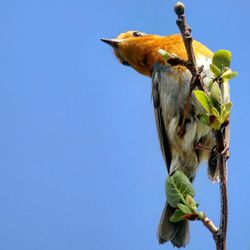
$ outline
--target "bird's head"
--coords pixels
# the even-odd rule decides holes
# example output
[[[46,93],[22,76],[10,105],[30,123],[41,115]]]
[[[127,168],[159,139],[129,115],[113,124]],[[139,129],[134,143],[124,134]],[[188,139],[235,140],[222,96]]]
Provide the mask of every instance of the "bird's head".
[[[140,73],[144,75],[151,76],[152,70],[153,65],[156,61],[164,63],[162,56],[159,54],[158,49],[161,48],[162,42],[163,37],[156,35],[147,34],[142,32],[136,31],[129,31],[118,35],[115,39],[110,39],[102,38],[101,40],[106,43],[112,46],[113,49],[116,56],[123,65],[131,66]]]

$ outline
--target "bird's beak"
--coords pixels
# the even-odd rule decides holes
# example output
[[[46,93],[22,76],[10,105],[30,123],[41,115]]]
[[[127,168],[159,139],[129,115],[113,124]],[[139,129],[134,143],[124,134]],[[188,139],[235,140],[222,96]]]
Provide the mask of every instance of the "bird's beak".
[[[123,42],[121,41],[123,40],[115,39],[111,39],[101,38],[101,42],[102,41],[108,44],[114,48],[117,48],[119,43]]]

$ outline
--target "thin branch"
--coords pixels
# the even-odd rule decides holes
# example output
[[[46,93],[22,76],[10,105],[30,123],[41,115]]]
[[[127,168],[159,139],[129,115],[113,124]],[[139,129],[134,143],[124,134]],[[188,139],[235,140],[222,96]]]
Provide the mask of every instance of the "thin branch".
[[[209,230],[213,235],[216,243],[216,250],[226,250],[226,235],[227,231],[228,211],[227,179],[226,168],[226,155],[229,151],[224,149],[228,148],[228,143],[224,143],[229,141],[229,135],[225,131],[223,134],[223,128],[222,128],[214,133],[216,141],[216,146],[218,154],[217,167],[219,168],[220,178],[221,209],[220,220],[220,225],[219,229],[213,224],[211,220],[206,217],[202,220],[203,223]],[[180,30],[186,50],[188,58],[188,62],[185,62],[192,75],[192,77],[190,85],[190,89],[188,97],[183,116],[183,121],[179,133],[180,136],[183,136],[185,132],[185,122],[189,109],[191,94],[194,88],[197,87],[202,90],[208,95],[208,90],[204,84],[201,76],[202,68],[197,66],[194,51],[192,45],[193,39],[191,35],[191,28],[187,25],[186,20],[184,13],[185,7],[183,3],[179,2],[175,6],[175,11],[178,17],[177,24]],[[183,61],[179,65],[184,65]]]
[[[204,215],[202,219],[201,220],[203,224],[213,235],[217,233],[219,231],[219,227],[218,229],[213,222],[205,215],[205,212]]]
[[[227,182],[227,175],[226,156],[227,152],[226,154],[227,149],[225,143],[224,134],[222,130],[220,130],[215,132],[216,145],[218,154],[219,154],[217,165],[219,169],[220,177],[220,188],[221,204],[220,225],[219,231],[214,236],[216,243],[217,250],[226,250],[226,235],[227,231],[228,215],[228,203]]]
[[[191,28],[187,25],[186,20],[184,13],[185,7],[181,2],[178,2],[175,6],[175,11],[178,17],[177,21],[176,22],[180,30],[186,50],[188,58],[187,64],[192,76],[189,93],[185,107],[181,126],[179,130],[179,137],[183,137],[185,133],[185,126],[190,104],[192,95],[192,91],[197,87],[202,90],[208,95],[208,91],[205,85],[201,76],[203,66],[199,68],[197,65],[195,56],[192,44],[193,40],[192,36],[191,35]]]
[[[183,40],[186,50],[188,58],[188,64],[190,64],[191,72],[192,75],[195,79],[194,84],[196,85],[191,87],[197,87],[202,90],[208,95],[208,91],[205,85],[201,76],[202,71],[197,65],[195,55],[192,44],[193,40],[192,36],[191,35],[191,27],[188,26],[184,13],[185,7],[183,3],[179,2],[175,5],[175,11],[178,17],[177,21],[176,22],[180,30]]]

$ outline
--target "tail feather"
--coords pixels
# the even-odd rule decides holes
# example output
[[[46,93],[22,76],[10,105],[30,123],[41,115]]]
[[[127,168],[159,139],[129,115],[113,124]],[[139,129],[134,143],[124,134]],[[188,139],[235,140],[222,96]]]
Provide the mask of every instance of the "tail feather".
[[[163,211],[158,229],[158,235],[159,243],[162,244],[168,241],[171,241],[173,245],[177,247],[177,248],[184,247],[188,243],[189,239],[189,222],[185,220],[186,221],[181,221],[177,223],[173,223],[169,220],[172,214],[174,213],[175,209],[171,207],[167,202]]]

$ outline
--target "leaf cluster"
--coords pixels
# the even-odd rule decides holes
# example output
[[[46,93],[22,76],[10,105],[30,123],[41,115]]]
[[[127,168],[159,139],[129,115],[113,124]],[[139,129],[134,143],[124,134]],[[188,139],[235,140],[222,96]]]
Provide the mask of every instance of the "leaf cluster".
[[[168,201],[169,205],[176,209],[174,213],[170,218],[171,223],[172,222],[178,222],[182,220],[193,220],[198,219],[203,217],[203,213],[202,212],[198,212],[197,209],[198,205],[193,198],[195,193],[194,189],[191,182],[190,182],[188,178],[182,171],[178,170],[172,175],[171,175],[167,178],[166,185],[167,203]]]
[[[203,91],[199,90],[194,90],[193,92],[196,98],[199,102],[205,111],[206,112],[200,115],[200,120],[205,124],[209,126],[215,130],[219,130],[223,124],[228,123],[230,115],[230,111],[232,106],[232,102],[228,101],[224,98],[224,94],[222,90],[222,84],[228,88],[228,81],[236,76],[238,73],[233,71],[229,68],[230,66],[232,56],[230,51],[224,50],[218,50],[214,55],[212,60],[212,64],[210,65],[210,69],[213,75],[213,79],[211,79],[209,86],[209,94],[207,94]]]

